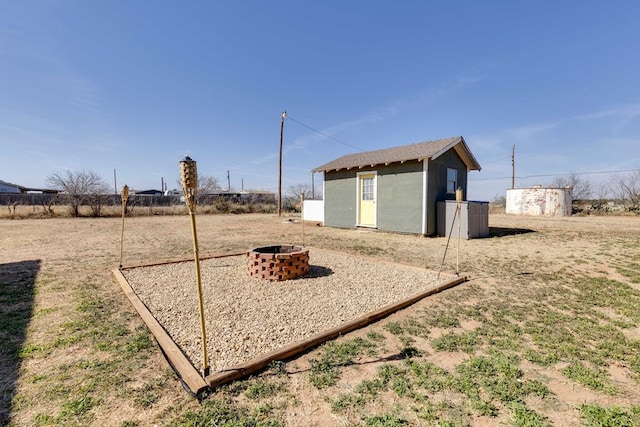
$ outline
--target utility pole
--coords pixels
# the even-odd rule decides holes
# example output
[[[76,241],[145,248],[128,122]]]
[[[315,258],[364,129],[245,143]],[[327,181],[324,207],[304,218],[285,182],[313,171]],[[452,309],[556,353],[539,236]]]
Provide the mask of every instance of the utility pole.
[[[230,172],[231,171],[227,170],[227,179],[228,183],[227,192],[230,192],[231,187],[230,186]]]
[[[114,194],[116,195],[118,194],[117,185],[116,173],[116,169],[114,167]]]
[[[511,158],[512,166],[512,174],[511,189],[514,189],[515,187],[515,143],[512,147],[512,154]]]
[[[282,112],[281,119],[280,133],[279,156],[279,160],[278,195],[278,216],[280,217],[282,214],[282,159],[283,137],[283,131],[284,121],[286,117],[286,110]]]
[[[315,191],[314,176],[314,172],[312,172],[312,187],[311,191],[312,195],[312,200],[315,200]]]

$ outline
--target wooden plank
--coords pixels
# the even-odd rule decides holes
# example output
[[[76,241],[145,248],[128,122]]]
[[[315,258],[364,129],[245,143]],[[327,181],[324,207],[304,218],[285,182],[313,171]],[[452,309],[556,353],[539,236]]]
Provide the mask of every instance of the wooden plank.
[[[197,395],[208,388],[208,384],[190,362],[171,338],[165,330],[149,311],[145,304],[141,301],[131,287],[122,273],[119,269],[113,269],[113,274],[122,287],[123,291],[140,316],[156,339],[173,368],[192,393]]]
[[[273,360],[286,360],[324,342],[372,323],[394,312],[409,306],[426,297],[453,287],[468,280],[468,277],[456,277],[449,281],[409,297],[401,301],[389,304],[366,314],[361,317],[328,330],[307,339],[292,344],[257,357],[227,370],[213,373],[205,378],[209,386],[213,388],[243,377],[263,369]]]

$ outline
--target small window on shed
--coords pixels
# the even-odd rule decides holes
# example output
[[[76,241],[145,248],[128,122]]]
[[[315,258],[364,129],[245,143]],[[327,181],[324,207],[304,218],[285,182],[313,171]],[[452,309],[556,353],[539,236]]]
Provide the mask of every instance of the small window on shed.
[[[457,169],[447,168],[447,193],[450,194],[455,194],[458,185],[457,184],[457,173],[458,173]]]

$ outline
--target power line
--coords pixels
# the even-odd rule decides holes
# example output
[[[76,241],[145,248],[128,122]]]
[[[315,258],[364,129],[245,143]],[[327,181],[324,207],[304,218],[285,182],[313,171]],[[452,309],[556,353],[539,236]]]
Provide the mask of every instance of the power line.
[[[346,142],[338,139],[318,130],[311,127],[299,121],[287,114],[286,118],[293,121],[306,128],[327,138],[339,143],[361,151],[365,151],[365,150],[352,144]]]
[[[523,176],[516,176],[516,179],[526,179],[544,177],[569,176],[572,175],[586,175],[605,174],[618,173],[633,172],[640,171],[640,169],[627,169],[625,170],[596,171],[588,172],[569,172],[550,174],[539,174]],[[479,179],[470,179],[470,181],[493,181],[497,180],[510,179],[512,176],[506,176],[504,177],[489,178]]]

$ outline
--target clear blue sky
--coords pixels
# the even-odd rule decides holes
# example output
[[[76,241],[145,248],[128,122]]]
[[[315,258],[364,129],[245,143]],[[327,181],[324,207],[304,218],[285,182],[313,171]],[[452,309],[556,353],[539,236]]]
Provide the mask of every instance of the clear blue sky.
[[[30,187],[44,187],[50,173],[84,169],[98,171],[113,188],[113,170],[117,169],[118,189],[125,183],[136,189],[160,188],[161,178],[177,188],[178,164],[186,153],[197,161],[199,174],[216,176],[224,184],[229,169],[233,188],[277,190],[280,113],[286,109],[291,119],[285,120],[283,186],[312,182],[310,169],[357,149],[372,150],[462,134],[484,169],[470,174],[469,198],[490,200],[510,186],[512,144],[516,146],[516,186],[550,183],[553,177],[526,177],[571,172],[591,172],[640,168],[640,1],[260,1],[0,0],[0,179]],[[608,174],[584,175],[595,183],[607,179]]]

